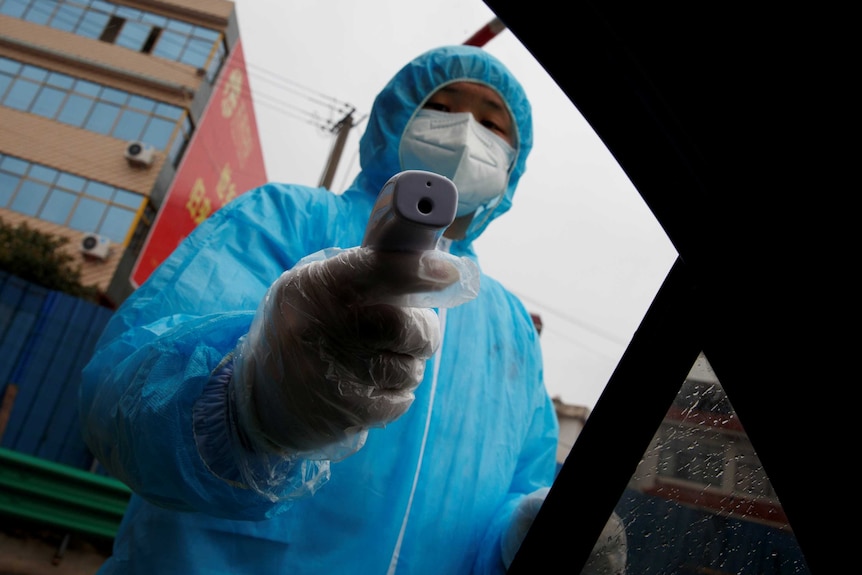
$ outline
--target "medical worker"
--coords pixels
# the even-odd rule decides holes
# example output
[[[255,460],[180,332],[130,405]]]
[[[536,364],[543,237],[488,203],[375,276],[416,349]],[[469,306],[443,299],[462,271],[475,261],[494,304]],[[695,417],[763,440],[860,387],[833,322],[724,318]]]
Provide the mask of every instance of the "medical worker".
[[[472,244],[488,225],[509,210],[532,144],[531,110],[521,85],[497,59],[476,47],[454,46],[428,51],[404,66],[377,96],[360,143],[361,172],[343,194],[300,185],[269,184],[242,194],[201,224],[113,315],[84,371],[80,400],[84,435],[98,461],[135,491],[101,575],[118,574],[433,574],[504,573],[554,477],[558,429],[554,407],[544,387],[538,334],[524,305],[498,282],[481,273]],[[456,217],[434,254],[400,256],[360,247],[375,199],[388,178],[408,168],[435,171],[453,179],[461,194]]]

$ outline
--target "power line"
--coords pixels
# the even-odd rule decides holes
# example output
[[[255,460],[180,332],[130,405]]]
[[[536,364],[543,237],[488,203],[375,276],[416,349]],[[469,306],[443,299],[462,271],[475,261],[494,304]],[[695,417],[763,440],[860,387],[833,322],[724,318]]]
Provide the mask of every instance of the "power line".
[[[270,73],[270,77],[260,76],[256,73],[248,72],[252,80],[261,80],[278,91],[277,95],[257,88],[253,92],[254,100],[263,104],[272,109],[314,125],[321,129],[333,132],[337,130],[341,121],[357,110],[351,104],[302,86],[283,77]],[[289,99],[285,98],[283,94],[288,94],[294,97],[298,97],[317,105],[319,109],[304,107],[289,103]],[[310,95],[304,92],[312,92],[315,96]],[[295,87],[300,86],[301,90]]]
[[[314,126],[323,131],[329,131],[333,123],[333,120],[324,120],[318,112],[306,109],[289,103],[280,98],[263,93],[258,92],[254,92],[252,96],[255,104],[273,111],[304,122]]]
[[[280,92],[290,94],[299,97],[330,111],[334,115],[342,117],[355,110],[355,106],[302,85],[285,77],[263,69],[255,65],[246,63],[252,80],[256,79],[273,87]],[[252,69],[261,70],[261,72],[252,72]]]
[[[616,344],[625,345],[629,343],[616,335],[608,331],[580,319],[574,317],[568,314],[515,291],[510,290],[521,299],[533,305],[539,306],[567,322],[583,330],[603,338],[608,341]]]

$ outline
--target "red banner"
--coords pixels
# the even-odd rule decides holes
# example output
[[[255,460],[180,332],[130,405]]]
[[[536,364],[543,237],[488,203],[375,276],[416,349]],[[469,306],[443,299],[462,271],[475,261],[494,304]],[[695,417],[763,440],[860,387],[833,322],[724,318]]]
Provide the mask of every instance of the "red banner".
[[[139,287],[158,266],[198,224],[239,194],[263,184],[267,181],[246,68],[241,45],[238,41],[218,76],[218,82],[190,142],[171,187],[166,196],[130,276],[133,287]]]

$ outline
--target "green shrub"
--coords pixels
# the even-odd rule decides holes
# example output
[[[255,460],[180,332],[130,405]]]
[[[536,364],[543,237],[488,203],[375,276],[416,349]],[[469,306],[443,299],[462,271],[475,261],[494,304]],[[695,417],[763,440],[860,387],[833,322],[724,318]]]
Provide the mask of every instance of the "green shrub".
[[[23,222],[16,226],[9,225],[0,218],[0,269],[27,281],[50,289],[63,292],[80,298],[99,303],[99,290],[94,286],[82,286],[80,265],[75,265],[76,260],[73,255],[59,249],[68,243],[68,238],[35,230]]]

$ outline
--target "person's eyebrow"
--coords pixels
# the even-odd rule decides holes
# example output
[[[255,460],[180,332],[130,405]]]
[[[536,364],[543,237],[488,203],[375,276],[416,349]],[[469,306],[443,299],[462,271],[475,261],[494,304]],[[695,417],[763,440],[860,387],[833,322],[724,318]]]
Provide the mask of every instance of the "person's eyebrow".
[[[502,103],[495,99],[487,98],[483,98],[483,101],[489,106],[499,111],[508,113],[508,111]]]
[[[440,93],[456,94],[460,94],[460,90],[454,87],[450,86],[444,86],[435,91],[432,95]]]

